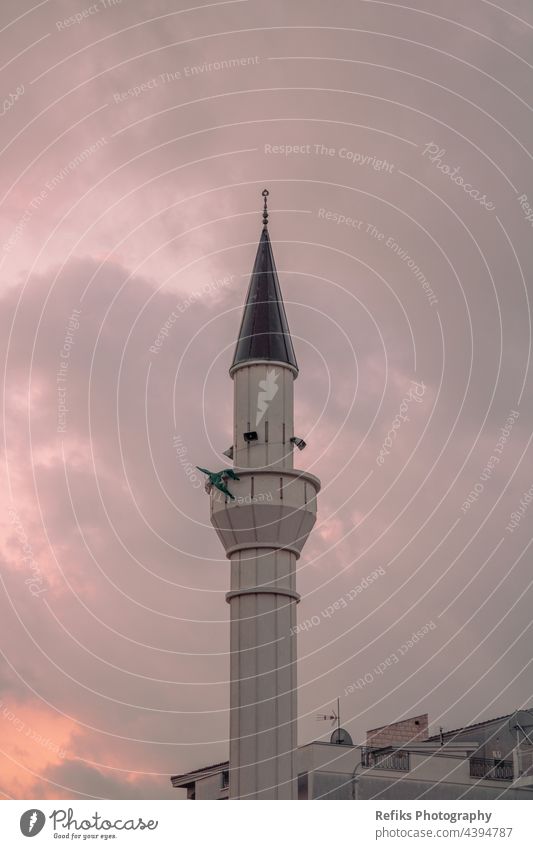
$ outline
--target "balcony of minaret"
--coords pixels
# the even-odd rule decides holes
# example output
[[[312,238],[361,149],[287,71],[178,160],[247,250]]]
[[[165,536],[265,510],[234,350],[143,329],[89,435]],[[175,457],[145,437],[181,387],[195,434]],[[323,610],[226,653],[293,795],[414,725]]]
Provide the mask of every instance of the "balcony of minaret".
[[[278,472],[261,469],[235,469],[240,481],[232,480],[230,484],[234,500],[215,489],[211,490],[211,521],[226,551],[228,557],[237,550],[247,548],[283,548],[294,552],[298,558],[316,519],[317,497],[320,487],[319,479],[307,472],[291,469]]]

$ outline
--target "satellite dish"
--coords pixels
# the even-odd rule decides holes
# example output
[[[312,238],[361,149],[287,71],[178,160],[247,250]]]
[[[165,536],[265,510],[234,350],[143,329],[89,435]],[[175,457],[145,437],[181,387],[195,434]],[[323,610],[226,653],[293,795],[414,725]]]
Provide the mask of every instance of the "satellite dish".
[[[339,728],[334,731],[331,736],[330,741],[331,744],[336,744],[340,745],[353,746],[353,742],[351,737],[349,733],[343,728]]]
[[[517,710],[510,718],[509,723],[509,727],[511,731],[531,729],[533,726],[533,708],[528,710]]]

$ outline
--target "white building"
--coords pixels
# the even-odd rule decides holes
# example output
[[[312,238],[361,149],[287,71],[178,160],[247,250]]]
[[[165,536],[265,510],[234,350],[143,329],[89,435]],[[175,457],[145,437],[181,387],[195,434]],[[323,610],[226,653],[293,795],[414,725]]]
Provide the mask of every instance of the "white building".
[[[298,799],[382,799],[391,800],[414,799],[454,799],[487,800],[496,799],[533,800],[533,747],[522,737],[518,742],[511,729],[513,714],[434,736],[427,737],[428,719],[426,714],[368,731],[366,745],[353,745],[347,734],[345,743],[315,741],[298,748],[296,759],[298,778]],[[187,799],[228,799],[229,765],[225,762],[172,777],[172,786],[185,790]],[[509,738],[514,738],[513,748],[508,748]]]

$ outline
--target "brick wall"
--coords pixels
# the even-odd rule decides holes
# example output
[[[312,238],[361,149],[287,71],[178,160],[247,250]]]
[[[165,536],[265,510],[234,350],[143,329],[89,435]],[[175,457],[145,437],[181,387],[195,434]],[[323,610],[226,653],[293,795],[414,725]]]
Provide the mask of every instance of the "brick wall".
[[[390,745],[406,744],[427,739],[428,735],[428,713],[421,715],[367,731],[367,746],[378,747]]]

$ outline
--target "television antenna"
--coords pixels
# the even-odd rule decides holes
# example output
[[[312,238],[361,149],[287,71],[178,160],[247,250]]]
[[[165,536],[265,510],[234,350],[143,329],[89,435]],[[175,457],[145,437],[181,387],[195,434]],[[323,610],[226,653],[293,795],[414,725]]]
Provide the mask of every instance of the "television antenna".
[[[340,725],[340,700],[341,699],[337,698],[337,711],[333,710],[332,714],[320,714],[316,715],[316,721],[330,721],[332,726],[336,725],[338,734],[340,739],[341,726]]]

